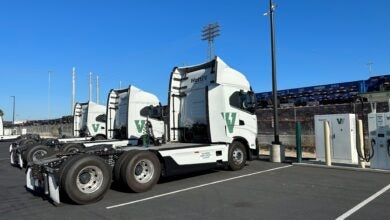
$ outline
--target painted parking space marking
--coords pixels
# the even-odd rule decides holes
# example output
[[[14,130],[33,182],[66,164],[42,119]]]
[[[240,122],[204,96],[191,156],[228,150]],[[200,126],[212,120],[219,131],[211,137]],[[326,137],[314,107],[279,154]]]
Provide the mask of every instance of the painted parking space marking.
[[[171,195],[179,193],[196,189],[216,184],[234,180],[251,176],[269,172],[286,168],[292,167],[292,165],[286,165],[288,166],[284,166],[270,169],[256,172],[235,177],[225,179],[212,182],[195,186],[174,191],[154,196],[128,202],[110,206],[106,207],[106,209],[111,209],[120,207],[134,204],[146,201]]]
[[[348,217],[366,205],[384,193],[388,190],[390,189],[390,184],[380,190],[357,205],[343,214],[344,215],[339,216],[336,220],[342,220]]]

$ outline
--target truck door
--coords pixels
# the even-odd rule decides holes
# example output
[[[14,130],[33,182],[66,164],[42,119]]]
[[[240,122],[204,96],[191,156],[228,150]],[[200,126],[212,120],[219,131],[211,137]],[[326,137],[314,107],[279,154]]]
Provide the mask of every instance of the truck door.
[[[234,121],[231,114],[226,111],[226,104],[224,91],[223,86],[219,85],[220,86],[211,87],[208,91],[208,98],[207,102],[208,112],[208,116],[210,131],[210,139],[212,143],[222,142],[227,143],[231,143],[232,139],[228,134],[230,127],[228,126],[234,126]]]

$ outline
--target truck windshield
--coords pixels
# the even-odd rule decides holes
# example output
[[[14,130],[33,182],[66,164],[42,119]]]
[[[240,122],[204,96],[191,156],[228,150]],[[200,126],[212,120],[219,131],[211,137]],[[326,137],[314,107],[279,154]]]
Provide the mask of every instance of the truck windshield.
[[[254,114],[255,110],[256,98],[255,94],[251,91],[245,92],[242,90],[233,93],[230,98],[230,105],[232,106],[251,113]]]
[[[140,113],[142,117],[147,117],[159,120],[162,120],[164,116],[164,107],[159,105],[160,106],[148,106],[143,108]]]

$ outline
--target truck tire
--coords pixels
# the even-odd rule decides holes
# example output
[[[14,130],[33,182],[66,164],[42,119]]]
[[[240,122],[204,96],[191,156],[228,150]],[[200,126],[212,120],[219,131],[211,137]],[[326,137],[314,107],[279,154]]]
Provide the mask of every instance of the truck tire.
[[[147,191],[153,187],[158,181],[160,177],[161,171],[161,165],[159,160],[157,156],[153,153],[149,151],[138,151],[133,155],[128,157],[126,161],[123,164],[121,168],[121,177],[124,183],[134,192],[143,192]]]
[[[117,182],[121,184],[125,182],[123,180],[121,177],[121,168],[123,165],[128,159],[129,158],[135,156],[133,155],[139,151],[133,150],[130,151],[124,152],[118,159],[115,164],[113,172],[113,179],[116,183]]]
[[[104,161],[104,160],[97,156],[84,154],[80,155],[74,156],[66,161],[63,165],[63,169],[60,172],[60,189],[64,190],[61,193],[67,197],[71,202],[78,204],[86,204],[93,203],[102,199],[109,188],[111,183],[112,178],[112,174],[111,170],[108,166]]]
[[[90,140],[94,141],[101,140],[106,140],[106,137],[103,135],[97,135]]]
[[[19,145],[21,146],[26,145],[32,145],[37,143],[38,142],[34,139],[26,139],[21,141],[20,141]]]
[[[61,152],[64,153],[76,153],[80,151],[85,147],[80,144],[74,143],[69,143],[71,144],[66,144],[61,147]]]
[[[234,171],[242,169],[245,166],[247,157],[245,147],[241,142],[235,141],[229,146],[228,165],[229,169],[233,170]]]
[[[27,145],[22,145],[24,146],[20,145],[22,146],[20,151],[21,153],[22,159],[25,161],[27,161],[27,154],[28,150],[34,147],[34,146],[41,145],[41,144],[37,142],[33,143],[31,142]]]
[[[51,155],[52,154],[52,150],[48,146],[44,145],[36,145],[28,148],[25,153],[26,157],[26,160],[27,164],[38,161],[42,159],[47,156]]]

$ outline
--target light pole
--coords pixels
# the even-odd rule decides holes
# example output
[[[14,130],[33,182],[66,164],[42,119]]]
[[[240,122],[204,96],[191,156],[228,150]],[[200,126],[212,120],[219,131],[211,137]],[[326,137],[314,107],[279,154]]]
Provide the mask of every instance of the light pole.
[[[284,156],[284,151],[281,145],[279,138],[279,123],[277,107],[278,106],[277,87],[276,69],[275,46],[274,20],[274,16],[275,6],[272,0],[269,0],[269,12],[264,14],[265,15],[269,15],[270,17],[270,23],[271,45],[271,50],[272,72],[272,80],[273,102],[273,107],[274,129],[274,141],[272,142],[271,155],[271,161],[276,162],[282,162]]]
[[[48,120],[50,120],[51,114],[51,93],[50,95],[51,91],[51,75],[52,71],[49,70],[48,73]]]
[[[13,98],[13,122],[12,124],[14,127],[15,123],[15,96],[11,96],[9,97]]]
[[[214,55],[214,39],[218,36],[220,35],[220,27],[218,23],[212,23],[214,24],[209,24],[203,28],[202,33],[202,40],[207,40],[208,42],[208,56],[209,60],[212,60]]]

